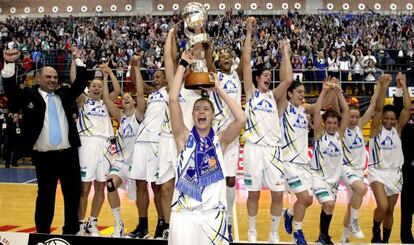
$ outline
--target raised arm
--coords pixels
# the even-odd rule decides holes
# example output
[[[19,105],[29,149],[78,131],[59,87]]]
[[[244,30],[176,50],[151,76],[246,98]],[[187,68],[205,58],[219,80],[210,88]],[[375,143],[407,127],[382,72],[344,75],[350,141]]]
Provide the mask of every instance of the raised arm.
[[[119,95],[121,90],[120,85],[118,80],[111,69],[109,69],[109,76],[112,82],[113,87],[113,91],[110,93],[109,94],[109,99],[112,99],[110,100],[115,101],[118,96]]]
[[[70,65],[70,80],[71,84],[75,81],[76,77],[76,59],[80,58],[80,54],[78,49],[74,47],[73,49],[72,47],[71,67]]]
[[[273,91],[275,99],[277,104],[279,116],[283,114],[287,106],[287,91],[289,87],[293,81],[293,72],[291,63],[290,58],[290,46],[288,40],[283,40],[280,44],[281,48],[282,56],[280,71],[280,83]]]
[[[397,85],[401,86],[403,93],[403,108],[400,114],[398,121],[398,127],[397,129],[400,136],[401,136],[401,134],[402,130],[408,121],[409,119],[411,106],[410,95],[408,91],[407,85],[406,82],[406,76],[399,72],[397,75]]]
[[[323,83],[323,87],[316,102],[314,106],[314,121],[313,119],[314,127],[313,125],[314,133],[314,139],[317,140],[323,135],[324,129],[322,126],[322,119],[321,110],[323,101],[325,98],[326,94],[330,89],[330,87],[328,83]]]
[[[253,17],[249,17],[246,22],[246,35],[243,48],[242,55],[242,59],[241,63],[243,63],[243,82],[246,98],[246,100],[249,100],[252,96],[255,90],[255,87],[253,82],[253,78],[251,66],[251,54],[252,50],[251,43],[251,38],[253,30],[253,26],[256,22],[257,21]]]
[[[21,108],[21,103],[23,98],[21,98],[20,91],[17,86],[15,77],[16,75],[15,64],[16,60],[20,57],[21,53],[16,49],[11,50],[3,50],[3,58],[9,64],[6,64],[1,72],[1,76],[3,77],[3,84],[6,95],[8,99],[8,105],[10,112],[15,113],[19,113]]]
[[[224,101],[228,106],[230,110],[234,117],[234,119],[228,126],[220,135],[220,142],[224,152],[226,148],[229,144],[235,140],[240,133],[241,128],[245,126],[246,120],[246,116],[242,108],[238,105],[236,101],[231,98],[221,87],[216,74],[215,74],[215,89],[217,93]]]
[[[167,81],[169,87],[173,79],[174,75],[175,72],[173,59],[172,54],[172,47],[173,43],[172,43],[175,38],[175,29],[171,28],[167,36],[164,47],[164,60],[165,74]]]
[[[144,81],[143,81],[140,69],[140,59],[138,56],[134,55],[131,61],[131,72],[133,72],[134,73],[133,78],[136,88],[137,93],[136,96],[136,104],[137,102],[136,108],[136,112],[135,114],[138,121],[142,121],[144,114],[146,110],[146,102],[144,96]]]
[[[186,66],[192,62],[191,56],[188,51],[184,51],[181,57],[182,60],[177,68],[177,70],[170,88],[169,95],[169,107],[171,120],[171,124],[172,130],[175,140],[177,147],[177,152],[180,152],[183,148],[186,141],[188,137],[189,131],[186,127],[184,123],[183,116],[179,100],[180,92],[183,79],[186,68]]]
[[[390,83],[392,78],[390,74],[385,74],[380,77],[378,82],[379,90],[377,99],[375,103],[374,114],[373,118],[372,116],[371,127],[370,138],[373,138],[378,135],[381,129],[381,120],[384,104],[385,97],[386,95],[386,91]]]
[[[358,126],[362,129],[368,122],[372,117],[374,113],[376,102],[379,92],[379,86],[375,86],[374,93],[372,97],[371,98],[370,103],[367,109],[363,115],[360,119],[359,124]]]
[[[342,118],[340,123],[339,132],[340,138],[342,138],[347,127],[348,127],[349,117],[349,107],[344,96],[340,87],[338,86],[340,85],[335,85],[334,88],[334,90],[338,98],[338,100],[341,112],[340,111],[341,115]]]
[[[117,107],[110,97],[108,85],[108,77],[111,72],[112,72],[110,68],[109,68],[107,64],[104,64],[100,66],[100,67],[103,73],[103,90],[102,97],[105,104],[110,114],[119,122],[121,121],[122,114],[121,110]]]

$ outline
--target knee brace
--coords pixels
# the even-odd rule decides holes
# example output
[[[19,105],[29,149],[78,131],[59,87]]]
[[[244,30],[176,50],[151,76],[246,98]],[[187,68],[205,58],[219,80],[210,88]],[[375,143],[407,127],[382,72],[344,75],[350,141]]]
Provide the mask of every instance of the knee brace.
[[[106,183],[107,191],[110,192],[114,192],[116,190],[115,185],[113,181],[113,178],[111,178],[107,180],[107,185]]]

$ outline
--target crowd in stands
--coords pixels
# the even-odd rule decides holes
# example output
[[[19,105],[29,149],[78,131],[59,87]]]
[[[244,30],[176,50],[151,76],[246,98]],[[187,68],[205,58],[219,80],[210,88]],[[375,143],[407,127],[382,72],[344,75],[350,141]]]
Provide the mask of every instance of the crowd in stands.
[[[257,30],[253,39],[252,68],[260,65],[278,70],[280,63],[280,58],[277,51],[278,41],[284,38],[290,39],[292,48],[292,62],[296,78],[306,81],[322,81],[326,75],[336,76],[343,81],[374,81],[376,68],[384,70],[404,70],[413,66],[414,26],[414,15],[381,15],[373,13],[359,14],[333,14],[303,15],[290,11],[284,16],[259,16]],[[90,17],[52,18],[48,16],[39,19],[25,18],[27,19],[11,18],[0,24],[0,50],[15,47],[24,53],[25,65],[22,69],[26,71],[32,69],[32,65],[44,57],[57,66],[58,72],[68,68],[71,47],[76,46],[82,50],[82,55],[88,66],[92,66],[104,59],[110,60],[110,67],[118,70],[118,76],[125,76],[129,60],[135,52],[141,52],[144,57],[142,66],[148,70],[148,77],[151,81],[153,72],[163,66],[163,44],[169,28],[179,23],[178,44],[180,49],[184,49],[188,39],[184,33],[180,15],[168,16]],[[205,29],[211,38],[213,49],[213,59],[217,63],[219,54],[226,50],[232,50],[235,57],[240,57],[245,30],[244,17],[241,13],[237,15],[209,16]]]

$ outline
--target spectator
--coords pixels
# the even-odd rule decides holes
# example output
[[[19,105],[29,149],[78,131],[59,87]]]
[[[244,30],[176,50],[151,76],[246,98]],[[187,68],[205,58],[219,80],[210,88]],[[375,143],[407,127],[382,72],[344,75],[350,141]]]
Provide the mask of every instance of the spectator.
[[[338,60],[336,52],[333,50],[332,50],[327,60],[328,62],[328,76],[334,77],[338,79],[340,78],[339,73],[339,60]]]

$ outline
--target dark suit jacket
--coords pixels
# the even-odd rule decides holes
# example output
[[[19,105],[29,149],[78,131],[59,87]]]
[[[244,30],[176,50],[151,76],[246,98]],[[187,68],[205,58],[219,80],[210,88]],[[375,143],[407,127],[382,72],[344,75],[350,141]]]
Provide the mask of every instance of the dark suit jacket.
[[[32,87],[27,87],[22,90],[17,88],[15,75],[12,77],[7,79],[3,78],[3,82],[6,95],[9,99],[8,103],[10,112],[23,114],[23,130],[25,131],[23,146],[25,150],[32,150],[42,130],[45,116],[46,103],[38,91],[39,85],[36,85]],[[72,115],[73,110],[72,106],[78,96],[83,92],[86,87],[91,74],[84,67],[77,67],[77,73],[75,82],[70,86],[72,87],[63,86],[56,90],[54,93],[60,97],[68,123],[68,136],[69,142],[72,147],[76,147],[80,146],[80,141],[75,122]]]
[[[414,172],[414,167],[410,165],[413,162],[414,158],[414,152],[412,148],[414,144],[414,124],[411,123],[413,122],[408,122],[402,130],[401,137],[403,154],[404,156],[404,164],[403,168],[407,168],[412,169],[410,170]],[[403,97],[395,97],[394,95],[394,103],[398,118],[400,113],[403,108]]]

